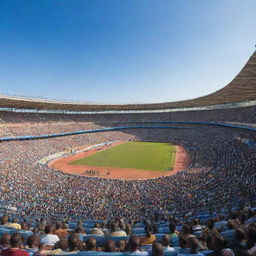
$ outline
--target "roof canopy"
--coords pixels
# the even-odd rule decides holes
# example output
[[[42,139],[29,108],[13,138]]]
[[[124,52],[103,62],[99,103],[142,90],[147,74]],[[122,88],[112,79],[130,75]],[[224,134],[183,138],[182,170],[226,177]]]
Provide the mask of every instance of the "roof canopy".
[[[189,100],[173,102],[146,104],[121,104],[117,105],[105,104],[107,105],[99,104],[92,104],[68,102],[34,99],[14,97],[2,96],[0,94],[0,108],[34,109],[47,110],[55,110],[78,111],[93,111],[116,110],[149,110],[164,109],[181,108],[192,107],[207,106],[239,102],[256,99],[256,51],[254,53],[236,77],[227,85],[223,88],[209,95]]]

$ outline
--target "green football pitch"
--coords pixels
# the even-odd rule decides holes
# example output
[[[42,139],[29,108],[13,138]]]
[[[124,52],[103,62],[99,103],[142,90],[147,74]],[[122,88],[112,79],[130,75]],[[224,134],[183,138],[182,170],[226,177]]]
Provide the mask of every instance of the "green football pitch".
[[[126,142],[126,143],[109,148],[98,152],[94,154],[84,158],[71,162],[71,164],[78,165],[107,167],[124,168],[139,169],[143,170],[164,171],[169,171],[173,167],[175,160],[176,146],[169,143],[143,142]]]

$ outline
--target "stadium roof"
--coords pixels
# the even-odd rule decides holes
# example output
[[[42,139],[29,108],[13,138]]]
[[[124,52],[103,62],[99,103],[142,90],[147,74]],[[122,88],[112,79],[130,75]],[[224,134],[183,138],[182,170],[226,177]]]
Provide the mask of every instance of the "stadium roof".
[[[118,105],[110,104],[92,104],[69,102],[65,102],[49,100],[25,98],[19,97],[12,97],[0,95],[0,108],[32,109],[49,110],[83,111],[94,111],[117,110],[152,110],[163,109],[184,108],[216,105],[255,100],[256,98],[256,53],[255,51],[248,61],[236,77],[227,85],[223,88],[211,94],[201,97],[189,100],[182,101],[148,104],[116,104]]]

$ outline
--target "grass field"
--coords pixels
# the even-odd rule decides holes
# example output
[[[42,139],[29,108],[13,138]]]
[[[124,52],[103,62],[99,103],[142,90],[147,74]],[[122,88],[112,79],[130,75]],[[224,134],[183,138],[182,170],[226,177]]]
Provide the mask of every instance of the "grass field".
[[[116,146],[110,148],[96,153],[87,157],[71,162],[71,164],[78,165],[107,167],[124,168],[139,169],[143,170],[164,171],[169,171],[169,167],[173,167],[175,160],[176,148],[177,147],[169,143],[142,142],[129,142]]]

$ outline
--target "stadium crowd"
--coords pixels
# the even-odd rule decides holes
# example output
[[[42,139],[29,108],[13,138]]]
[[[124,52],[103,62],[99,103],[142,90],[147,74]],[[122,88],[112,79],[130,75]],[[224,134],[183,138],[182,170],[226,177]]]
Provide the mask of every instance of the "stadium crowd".
[[[69,114],[71,115],[56,114],[18,113],[6,112],[0,111],[0,137],[33,135],[37,135],[57,133],[67,132],[99,128],[106,125],[108,126],[116,122],[147,121],[169,121],[203,121],[226,122],[232,122],[252,124],[256,122],[256,106],[251,106],[252,107],[235,108],[214,110],[198,111],[173,112],[167,113],[147,113],[123,115],[124,114],[113,114],[81,115]]]
[[[4,143],[0,144],[1,151],[1,167],[0,178],[4,181],[1,185],[0,196],[2,205],[8,205],[16,207],[18,212],[27,215],[47,216],[52,215],[60,216],[67,215],[77,217],[104,219],[110,219],[116,216],[121,216],[131,219],[142,217],[149,217],[152,212],[161,212],[166,213],[171,210],[181,213],[190,211],[195,212],[199,209],[208,208],[215,210],[224,206],[255,201],[255,163],[256,159],[255,148],[252,148],[236,139],[238,131],[232,129],[201,127],[188,130],[139,130],[129,134],[112,132],[86,136],[73,136],[57,139]],[[192,157],[192,165],[187,170],[181,171],[175,175],[167,177],[161,177],[156,179],[131,181],[126,180],[109,180],[101,178],[86,177],[64,174],[50,169],[45,165],[40,165],[36,162],[43,157],[69,147],[114,140],[116,138],[127,140],[133,138],[149,141],[171,141],[183,145],[190,153]]]
[[[245,253],[250,253],[253,246],[248,232],[255,227],[245,221],[255,217],[253,210],[232,214],[231,209],[244,206],[250,209],[255,206],[256,198],[256,148],[240,142],[237,137],[248,137],[256,142],[255,133],[236,129],[205,126],[186,126],[191,129],[183,130],[143,129],[124,132],[110,132],[31,141],[5,142],[0,144],[0,205],[2,213],[11,212],[12,216],[27,220],[24,224],[32,222],[30,229],[40,236],[47,224],[40,230],[34,228],[41,223],[34,223],[37,218],[44,217],[53,224],[52,229],[58,227],[56,219],[61,220],[66,224],[74,221],[97,220],[107,222],[121,218],[134,229],[134,223],[140,223],[144,221],[153,225],[156,224],[155,216],[161,216],[163,223],[188,224],[202,212],[206,212],[215,222],[224,221],[228,222],[231,218],[237,221],[237,227],[242,228],[246,234],[246,243],[250,243],[246,248]],[[70,148],[118,140],[126,141],[131,139],[145,141],[172,142],[183,146],[191,154],[192,162],[190,167],[171,176],[147,180],[111,180],[93,177],[84,177],[66,174],[52,170],[46,165],[39,165],[38,161],[44,157]],[[32,134],[43,134],[69,131],[74,128],[89,129],[104,127],[103,124],[96,124],[87,120],[82,124],[76,120],[69,126],[65,120],[61,119],[53,124],[42,116],[42,122],[33,122],[39,118],[35,115],[27,124],[14,126],[10,116],[11,126],[1,126],[2,136],[28,135],[29,130]],[[179,237],[180,248],[184,242],[194,252],[200,247],[212,250],[213,255],[221,255],[216,252],[213,244],[217,243],[218,250],[226,248],[227,243],[219,236],[211,235],[207,239],[188,235]],[[15,241],[21,246],[19,236],[10,239],[10,246],[18,246]],[[162,245],[155,243],[150,253],[161,249],[166,243],[162,241]],[[131,236],[129,242],[137,244],[142,240],[135,236]],[[40,244],[39,249],[43,251],[50,249]],[[87,250],[89,245],[85,243],[80,250]],[[7,118],[2,117],[3,122],[8,125]],[[22,124],[22,115],[21,120],[17,119],[17,124]],[[63,246],[59,242],[54,249]],[[204,247],[195,246],[204,242]],[[64,252],[71,246],[64,246]],[[186,233],[191,234],[191,229],[187,229]],[[104,225],[103,229],[111,228]],[[220,214],[225,210],[225,216]],[[203,224],[208,227],[208,223]],[[148,226],[144,224],[143,228]]]
[[[83,256],[90,255],[112,255],[107,253],[119,253],[118,255],[154,256],[199,255],[197,256],[210,255],[218,256],[233,255],[237,256],[244,255],[256,256],[256,209],[252,209],[250,206],[247,206],[227,211],[213,217],[209,213],[205,219],[202,219],[207,215],[198,215],[198,219],[193,215],[178,218],[170,214],[166,220],[163,215],[155,214],[149,223],[146,219],[139,221],[128,221],[124,218],[117,218],[111,221],[105,221],[83,222],[79,219],[76,223],[72,223],[67,220],[35,218],[28,220],[19,216],[19,218],[11,218],[6,215],[2,216],[0,230],[1,234],[0,243],[0,256],[57,255],[79,255]]]

